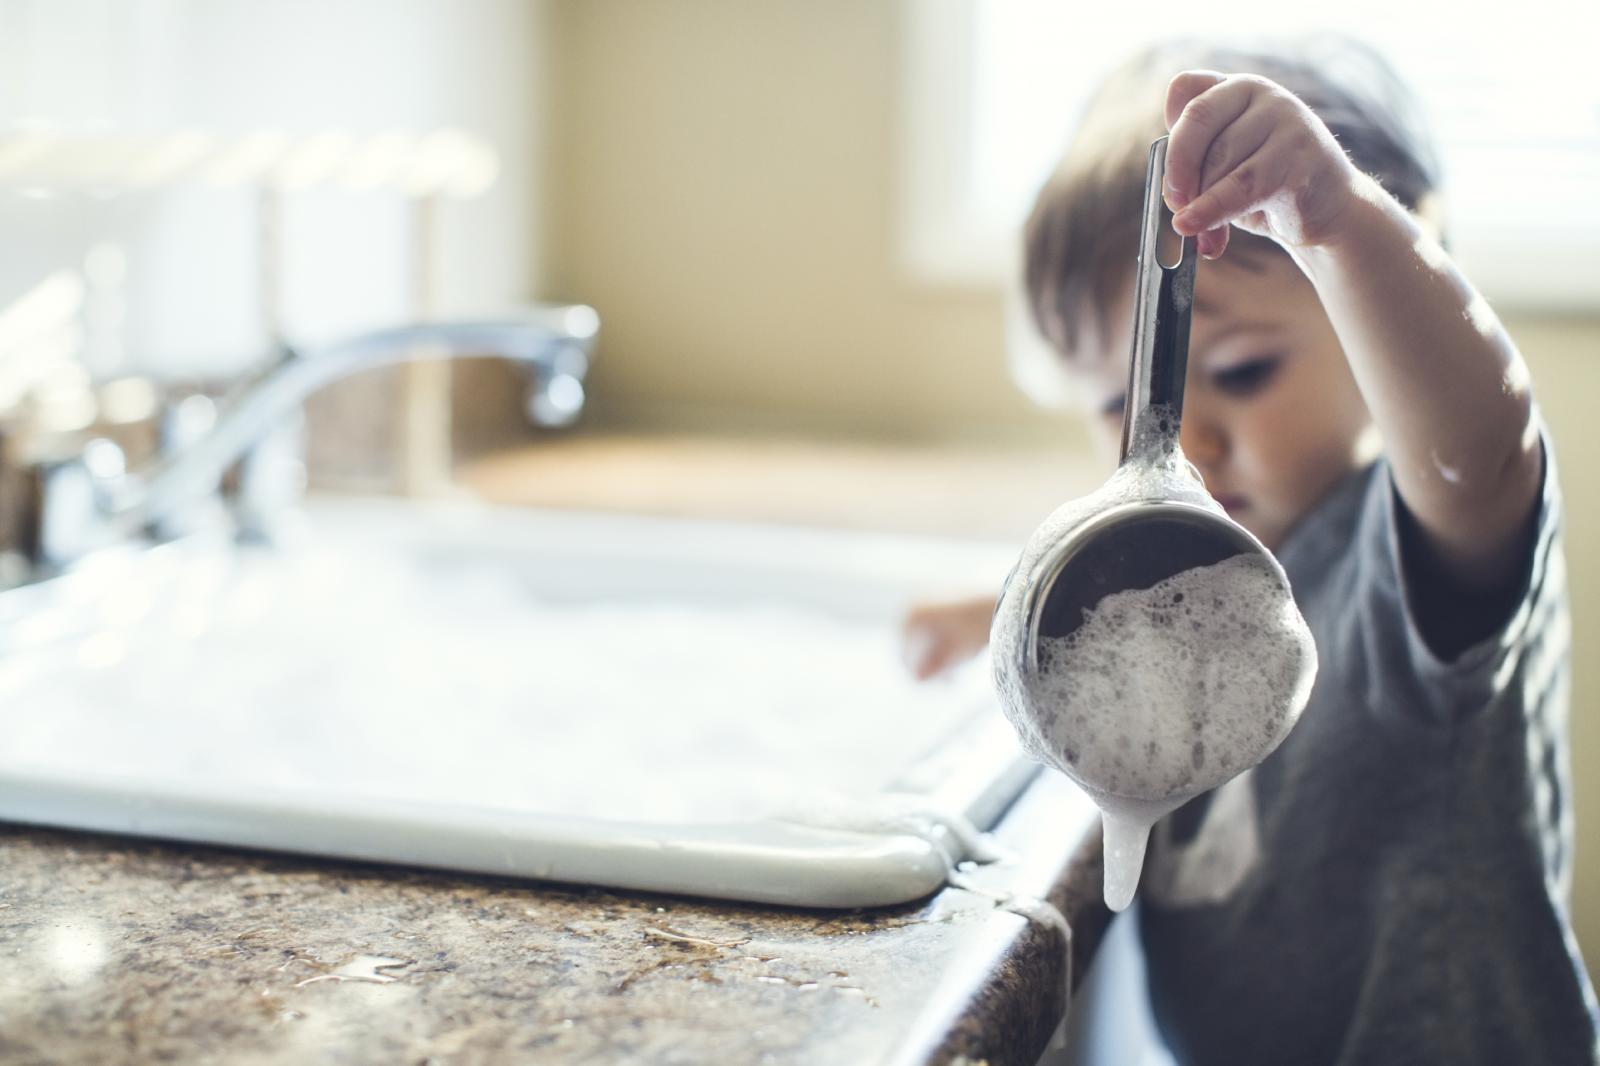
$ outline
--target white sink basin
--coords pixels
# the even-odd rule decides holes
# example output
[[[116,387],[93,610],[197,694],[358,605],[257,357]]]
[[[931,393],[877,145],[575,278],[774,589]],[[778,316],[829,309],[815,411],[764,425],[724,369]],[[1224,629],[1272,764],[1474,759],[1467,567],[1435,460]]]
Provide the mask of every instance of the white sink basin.
[[[8,709],[0,769],[0,819],[550,879],[801,905],[867,906],[911,900],[939,888],[953,862],[975,857],[969,830],[987,828],[1033,774],[991,699],[985,663],[931,686],[911,682],[896,658],[894,626],[904,603],[938,585],[998,585],[1014,555],[1009,546],[704,522],[328,498],[312,501],[303,542],[293,548],[236,550],[192,542],[94,559],[64,578],[0,594],[0,705]]]

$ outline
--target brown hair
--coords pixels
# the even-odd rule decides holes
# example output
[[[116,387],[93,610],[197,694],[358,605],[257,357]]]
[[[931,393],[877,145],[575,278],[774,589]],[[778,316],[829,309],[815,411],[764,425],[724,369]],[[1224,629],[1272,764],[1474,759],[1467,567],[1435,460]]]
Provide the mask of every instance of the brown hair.
[[[1413,213],[1424,209],[1438,185],[1438,165],[1414,98],[1384,59],[1370,47],[1340,35],[1326,34],[1246,48],[1190,39],[1160,43],[1141,51],[1108,76],[1087,103],[1061,162],[1039,193],[1024,230],[1024,286],[1036,325],[1055,350],[1071,358],[1083,337],[1079,315],[1089,307],[1103,336],[1107,306],[1134,271],[1149,144],[1166,132],[1163,113],[1167,84],[1180,70],[1203,69],[1263,75],[1292,92],[1323,120],[1355,165],[1371,176]],[[1282,250],[1271,240],[1235,231],[1229,251]]]

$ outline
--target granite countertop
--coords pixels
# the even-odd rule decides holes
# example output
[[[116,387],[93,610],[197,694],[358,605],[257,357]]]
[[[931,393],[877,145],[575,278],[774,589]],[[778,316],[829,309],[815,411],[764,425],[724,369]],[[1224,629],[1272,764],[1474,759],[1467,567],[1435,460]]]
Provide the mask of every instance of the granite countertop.
[[[341,1062],[946,1063],[1034,1064],[1065,1009],[1068,965],[1057,912],[1071,925],[1072,973],[1081,973],[1104,928],[1097,821],[1088,801],[1053,775],[1040,775],[993,831],[1009,860],[967,870],[962,885],[902,907],[847,912],[772,908],[8,826],[0,834],[0,1061]],[[775,453],[684,444],[698,457],[700,494],[622,475],[637,438],[568,445],[563,471],[586,453],[592,466],[614,465],[609,494],[596,483],[534,477],[557,467],[551,448],[495,457],[461,473],[467,486],[501,501],[584,506],[682,512],[771,519],[741,486],[742,470],[773,476]],[[896,502],[887,482],[905,485],[915,460],[880,456],[834,498],[876,498],[881,513],[905,522],[919,504],[942,508],[950,487],[932,466]],[[1044,505],[1019,492],[1007,513],[991,480],[981,530],[948,519],[940,532],[1010,533],[1005,514],[1030,524]],[[830,463],[801,448],[788,459],[791,474]],[[653,507],[628,495],[630,484],[671,504]]]
[[[1016,860],[973,870],[970,888],[948,888],[926,901],[900,907],[844,912],[784,909],[505,880],[15,827],[0,832],[0,958],[0,1060],[8,1062],[469,1062],[812,1063],[1035,1062],[1065,1008],[1065,946],[1040,898],[1067,918],[1080,972],[1107,919],[1099,897],[1098,833],[1081,797],[1052,778],[1040,778],[994,833]]]

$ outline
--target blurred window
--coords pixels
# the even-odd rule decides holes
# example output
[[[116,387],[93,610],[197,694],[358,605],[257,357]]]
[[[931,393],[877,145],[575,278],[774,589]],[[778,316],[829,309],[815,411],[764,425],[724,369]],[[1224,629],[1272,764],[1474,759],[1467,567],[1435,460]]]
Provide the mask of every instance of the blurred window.
[[[1339,5],[1295,5],[1263,0],[1219,0],[1201,4],[1083,4],[1052,0],[906,0],[908,189],[904,250],[911,271],[926,280],[998,285],[1014,267],[1014,237],[1034,194],[1063,147],[1085,96],[1105,73],[1152,38],[1191,34],[1252,36],[1334,30],[1360,37],[1382,50],[1421,99],[1441,151],[1453,247],[1468,274],[1494,302],[1517,307],[1573,309],[1600,306],[1600,211],[1593,200],[1600,183],[1600,80],[1592,76],[1592,0],[1526,0],[1481,11],[1378,0],[1347,0]]]

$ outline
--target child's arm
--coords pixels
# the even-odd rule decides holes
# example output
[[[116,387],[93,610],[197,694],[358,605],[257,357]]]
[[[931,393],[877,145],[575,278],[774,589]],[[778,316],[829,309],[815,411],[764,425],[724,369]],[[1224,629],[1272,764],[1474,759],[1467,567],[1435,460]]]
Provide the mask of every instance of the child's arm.
[[[1229,223],[1274,239],[1287,248],[1311,280],[1330,318],[1389,455],[1396,487],[1439,576],[1463,591],[1493,598],[1513,586],[1520,573],[1543,469],[1526,366],[1497,318],[1448,256],[1402,206],[1352,165],[1322,122],[1292,94],[1266,79],[1197,71],[1180,74],[1170,85],[1165,113],[1169,129],[1166,197],[1175,210],[1174,229],[1196,238],[1201,255],[1216,259],[1225,249]]]

